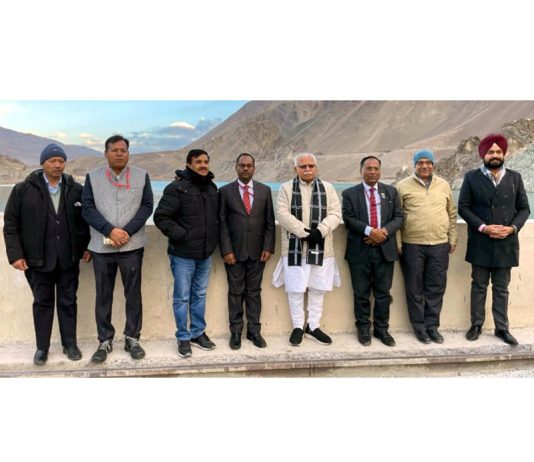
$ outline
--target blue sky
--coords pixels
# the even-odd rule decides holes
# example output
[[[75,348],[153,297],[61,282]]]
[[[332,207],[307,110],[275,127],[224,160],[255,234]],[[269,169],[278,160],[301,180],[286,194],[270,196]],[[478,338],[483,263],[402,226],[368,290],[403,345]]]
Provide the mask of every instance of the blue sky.
[[[135,153],[177,149],[190,143],[216,126],[244,105],[247,101],[121,101],[0,101],[0,127],[51,138],[66,144],[85,145],[102,152],[105,139],[118,132],[130,140],[130,152]]]

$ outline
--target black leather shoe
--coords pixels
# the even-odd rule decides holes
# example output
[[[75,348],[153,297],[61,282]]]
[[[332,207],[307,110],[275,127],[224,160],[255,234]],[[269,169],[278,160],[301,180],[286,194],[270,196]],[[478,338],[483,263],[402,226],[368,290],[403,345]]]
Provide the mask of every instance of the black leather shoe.
[[[374,330],[373,332],[373,336],[377,338],[384,344],[387,346],[391,347],[395,346],[395,341],[393,337],[386,331],[388,330]]]
[[[63,353],[67,355],[68,359],[74,361],[80,360],[82,358],[82,354],[80,350],[77,345],[73,345],[75,346],[67,347],[63,347]]]
[[[266,342],[263,338],[259,332],[247,332],[247,339],[251,341],[256,347],[260,348],[264,348],[267,346]]]
[[[476,325],[472,325],[466,334],[466,339],[470,341],[475,341],[479,338],[482,329],[481,326]]]
[[[48,350],[43,350],[37,349],[33,360],[34,364],[38,366],[45,365],[47,361],[48,357]]]
[[[496,336],[501,339],[506,343],[512,346],[516,346],[518,345],[518,341],[506,330],[499,330],[495,329],[495,336]]]
[[[443,337],[439,332],[437,328],[428,328],[427,331],[428,335],[433,342],[440,344],[444,342],[444,338]]]
[[[419,342],[426,344],[430,344],[431,343],[431,339],[427,332],[425,331],[415,331],[415,336]]]
[[[370,346],[371,344],[371,337],[368,328],[364,328],[358,327],[357,330],[357,337],[359,342],[364,346]]]
[[[237,350],[241,348],[241,333],[239,333],[233,332],[232,334],[231,332],[231,337],[229,343],[230,348],[233,350]]]

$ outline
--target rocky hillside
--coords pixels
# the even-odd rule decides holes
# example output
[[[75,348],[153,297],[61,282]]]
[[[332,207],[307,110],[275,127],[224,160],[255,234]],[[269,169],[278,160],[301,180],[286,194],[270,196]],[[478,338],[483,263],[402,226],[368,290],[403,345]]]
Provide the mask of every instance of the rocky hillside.
[[[0,155],[0,183],[5,184],[12,184],[17,182],[21,179],[25,177],[33,169],[22,162],[4,155]]]
[[[223,123],[188,147],[205,147],[219,163],[219,176],[234,175],[232,161],[239,152],[250,151],[260,160],[257,171],[259,178],[281,181],[292,176],[291,159],[296,152],[309,151],[319,154],[322,176],[333,181],[353,181],[359,178],[358,166],[360,158],[369,154],[379,155],[383,162],[383,176],[391,181],[400,169],[409,165],[414,150],[422,148],[433,148],[438,158],[454,152],[460,140],[476,134],[482,135],[501,128],[503,124],[516,119],[534,116],[534,102],[524,101],[266,101],[250,102]]]
[[[505,135],[509,143],[508,151],[505,160],[505,166],[518,171],[522,174],[527,191],[534,191],[534,172],[532,168],[534,161],[534,118],[519,120],[504,124],[499,131]],[[481,165],[481,160],[478,154],[478,145],[481,139],[477,136],[472,136],[460,142],[454,153],[442,157],[436,165],[436,172],[450,182],[453,189],[460,189],[464,173],[470,169],[477,168]]]
[[[534,101],[251,101],[225,121],[192,144],[180,150],[140,154],[131,157],[132,164],[145,168],[154,179],[173,179],[175,169],[184,167],[186,154],[191,148],[203,148],[210,153],[212,170],[218,180],[230,180],[234,178],[234,160],[240,152],[251,152],[257,159],[256,177],[261,181],[285,181],[293,175],[292,158],[298,152],[309,151],[318,155],[320,176],[331,181],[359,181],[359,161],[364,155],[373,154],[379,156],[383,163],[383,179],[393,181],[400,171],[411,172],[411,157],[416,149],[432,148],[438,159],[446,159],[460,148],[466,152],[478,143],[478,138],[490,132],[500,130],[514,120],[534,118]],[[90,169],[105,162],[101,153],[98,157],[84,157],[68,162],[67,170],[81,177]],[[450,169],[457,168],[457,173],[462,171],[452,159]]]

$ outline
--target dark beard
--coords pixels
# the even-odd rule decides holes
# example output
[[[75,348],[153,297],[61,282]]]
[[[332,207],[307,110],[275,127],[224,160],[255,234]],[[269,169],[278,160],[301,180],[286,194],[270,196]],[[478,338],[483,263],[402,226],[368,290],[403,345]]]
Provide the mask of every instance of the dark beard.
[[[504,160],[495,159],[491,159],[489,162],[483,161],[485,168],[492,170],[500,169],[503,165],[504,164]]]

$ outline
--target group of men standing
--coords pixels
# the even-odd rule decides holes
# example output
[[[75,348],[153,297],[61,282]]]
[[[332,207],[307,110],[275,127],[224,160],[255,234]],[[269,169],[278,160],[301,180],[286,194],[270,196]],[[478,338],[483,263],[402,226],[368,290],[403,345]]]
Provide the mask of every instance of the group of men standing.
[[[212,350],[216,346],[205,333],[206,325],[205,317],[207,289],[213,254],[218,244],[225,264],[228,283],[229,326],[231,335],[229,344],[232,349],[240,349],[244,323],[244,306],[246,306],[247,330],[246,338],[259,348],[267,347],[261,332],[261,283],[265,264],[274,252],[275,240],[275,222],[270,188],[252,179],[255,171],[255,159],[249,154],[244,153],[238,156],[235,167],[238,177],[235,181],[224,186],[218,191],[209,168],[209,154],[205,151],[196,149],[190,151],[187,157],[185,170],[177,170],[175,180],[166,187],[154,215],[154,223],[168,238],[168,251],[174,279],[173,306],[177,329],[178,354],[182,357],[192,356],[192,345],[205,350]]]
[[[373,313],[373,335],[387,346],[395,346],[395,340],[388,331],[394,262],[400,257],[404,279],[409,318],[416,337],[421,343],[440,342],[444,341],[438,330],[445,289],[449,255],[456,248],[456,212],[450,186],[445,180],[433,174],[434,156],[430,150],[420,150],[413,155],[414,170],[412,175],[399,182],[395,188],[380,182],[381,162],[377,157],[369,156],[362,159],[360,167],[363,180],[361,184],[343,191],[343,216],[348,233],[345,257],[349,264],[354,295],[354,307],[358,341],[365,346],[371,345],[370,325],[370,303],[369,298],[372,288],[375,301]]]
[[[271,281],[276,288],[285,285],[293,328],[288,342],[298,347],[305,336],[327,346],[333,341],[320,327],[325,294],[340,284],[339,270],[334,256],[333,233],[343,218],[348,233],[345,257],[349,266],[354,296],[354,309],[358,341],[365,346],[371,345],[371,333],[388,347],[396,344],[389,331],[389,322],[394,263],[399,257],[404,278],[409,318],[416,337],[421,343],[444,342],[439,329],[449,258],[457,245],[456,210],[449,184],[433,173],[435,160],[432,151],[420,150],[413,155],[414,173],[394,187],[380,182],[381,160],[373,155],[362,159],[359,167],[363,182],[342,192],[342,206],[333,185],[318,178],[317,158],[309,152],[294,157],[294,178],[280,186],[277,202],[277,216],[281,230],[281,256]],[[146,356],[139,342],[142,325],[141,271],[145,240],[145,224],[153,211],[153,196],[148,172],[129,164],[129,141],[117,134],[105,142],[107,165],[88,172],[83,187],[64,172],[67,156],[61,147],[52,143],[41,152],[41,168],[14,187],[4,213],[4,234],[9,262],[14,268],[24,271],[34,296],[33,313],[37,347],[33,362],[38,366],[47,362],[56,296],[63,352],[73,361],[83,357],[76,340],[77,289],[80,259],[93,262],[96,291],[95,313],[99,345],[92,357],[94,363],[103,363],[113,348],[112,302],[116,275],[120,270],[126,302],[125,348],[135,360]],[[188,153],[184,170],[176,170],[174,180],[165,189],[154,215],[154,223],[168,239],[169,264],[174,278],[173,299],[178,354],[184,358],[192,355],[191,345],[209,351],[216,347],[206,333],[206,295],[213,254],[218,245],[225,265],[228,283],[229,348],[239,349],[246,315],[246,338],[260,349],[267,345],[261,334],[261,289],[264,267],[275,251],[275,221],[270,187],[254,180],[255,158],[246,152],[236,158],[237,179],[218,190],[209,167],[209,154],[197,148]],[[468,340],[477,340],[484,322],[486,292],[491,276],[495,335],[512,346],[518,343],[509,331],[507,312],[510,268],[518,265],[518,233],[531,213],[520,174],[503,166],[508,143],[502,135],[487,135],[478,147],[484,165],[466,174],[458,202],[459,213],[468,224],[467,261],[472,264],[471,327],[466,335]],[[370,301],[371,290],[375,301],[372,311]]]
[[[400,258],[409,317],[416,339],[423,343],[443,343],[444,339],[438,330],[446,285],[449,255],[454,252],[457,242],[456,209],[449,183],[433,173],[435,159],[432,151],[420,150],[413,155],[413,174],[399,182],[395,188],[379,182],[381,162],[376,156],[363,157],[360,167],[363,183],[343,191],[343,217],[348,234],[345,258],[349,265],[354,295],[354,308],[358,339],[363,346],[371,345],[369,296],[372,288],[375,301],[373,313],[373,335],[388,346],[395,346],[395,341],[388,331],[389,323],[390,289],[392,284],[394,260]],[[485,318],[485,303],[490,276],[492,283],[492,310],[495,326],[495,335],[510,345],[518,345],[517,341],[509,332],[508,314],[508,287],[512,267],[519,265],[519,243],[517,234],[529,217],[530,211],[528,200],[520,173],[504,168],[504,160],[507,150],[507,140],[501,134],[490,134],[479,143],[478,152],[483,162],[481,167],[468,172],[465,176],[458,200],[458,212],[468,225],[468,236],[466,260],[472,264],[471,303],[471,326],[465,337],[471,341],[478,340]]]

